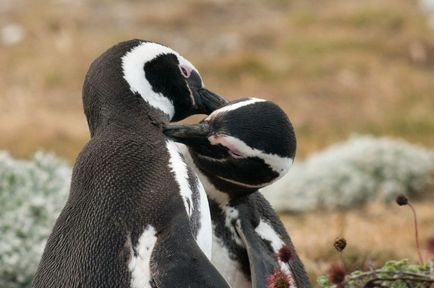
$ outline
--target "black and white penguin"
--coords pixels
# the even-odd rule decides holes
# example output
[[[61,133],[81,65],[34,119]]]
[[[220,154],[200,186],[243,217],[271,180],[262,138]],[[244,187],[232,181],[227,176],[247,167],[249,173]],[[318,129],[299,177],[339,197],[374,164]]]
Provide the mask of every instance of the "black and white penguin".
[[[232,287],[242,288],[247,287],[310,287],[308,277],[291,241],[281,221],[268,202],[257,190],[272,183],[287,173],[294,160],[296,149],[296,139],[293,127],[285,113],[274,103],[260,99],[250,98],[234,101],[215,111],[198,124],[186,125],[169,125],[165,127],[165,134],[180,143],[187,145],[183,152],[188,163],[198,173],[207,193],[210,206],[213,225],[213,245],[212,262]],[[276,286],[279,281],[286,281],[287,286]]]
[[[55,225],[47,243],[33,283],[33,287],[185,287],[228,287],[227,283],[205,255],[210,255],[212,239],[211,222],[206,194],[196,175],[186,165],[175,143],[162,134],[163,123],[179,120],[193,114],[203,113],[208,114],[221,105],[223,99],[204,88],[201,77],[194,66],[172,49],[156,43],[139,40],[132,40],[117,44],[105,52],[92,63],[84,81],[83,92],[83,105],[92,137],[79,155],[74,166],[69,198]]]

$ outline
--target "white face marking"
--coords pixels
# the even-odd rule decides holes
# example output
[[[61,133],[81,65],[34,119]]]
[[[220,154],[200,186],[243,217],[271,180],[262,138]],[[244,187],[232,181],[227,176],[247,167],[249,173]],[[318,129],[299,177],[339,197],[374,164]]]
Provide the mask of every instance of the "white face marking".
[[[181,196],[184,202],[185,208],[189,217],[192,215],[192,207],[193,203],[192,198],[192,194],[193,194],[188,181],[188,169],[186,164],[179,151],[175,142],[169,140],[166,142],[166,146],[170,155],[169,166],[171,170],[175,176],[175,179],[178,184]]]
[[[278,252],[285,244],[281,239],[278,233],[272,228],[270,224],[266,222],[262,219],[260,219],[259,225],[255,228],[255,232],[263,239],[269,241],[273,250],[273,251],[276,255]],[[279,258],[278,262],[281,269],[284,272],[289,276],[289,279],[294,279],[292,274],[287,263],[282,262]],[[294,281],[291,281],[290,286],[292,288],[296,288]]]
[[[219,114],[221,113],[230,111],[238,109],[245,106],[251,105],[255,103],[261,102],[265,102],[267,100],[256,98],[250,98],[247,100],[242,101],[232,104],[228,105],[216,110],[208,116],[205,120],[209,120],[215,117]]]
[[[122,57],[123,78],[126,80],[130,87],[130,90],[135,93],[139,93],[143,99],[153,107],[169,115],[170,120],[176,112],[172,101],[167,98],[163,94],[154,92],[151,85],[147,80],[145,76],[144,66],[146,62],[148,62],[163,54],[173,54],[177,56],[180,65],[186,66],[197,71],[191,63],[180,55],[175,51],[169,48],[159,44],[150,42],[144,42],[131,50]]]
[[[155,244],[157,240],[155,228],[149,224],[145,229],[139,239],[135,249],[137,255],[136,257],[132,251],[131,259],[128,265],[128,268],[131,273],[131,288],[151,288],[150,281],[151,281],[150,262],[152,252]]]
[[[211,144],[214,145],[220,144],[226,147],[231,150],[233,149],[237,151],[246,157],[257,157],[263,160],[271,169],[279,174],[278,178],[274,179],[274,181],[287,173],[289,169],[293,162],[293,159],[286,157],[282,157],[278,155],[274,154],[269,154],[255,148],[252,148],[245,143],[241,140],[232,136],[224,135],[213,135],[208,138]]]

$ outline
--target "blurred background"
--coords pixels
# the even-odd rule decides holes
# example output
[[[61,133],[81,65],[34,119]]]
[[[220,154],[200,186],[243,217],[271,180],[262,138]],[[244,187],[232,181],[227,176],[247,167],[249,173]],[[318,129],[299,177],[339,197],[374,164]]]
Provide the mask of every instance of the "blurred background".
[[[240,0],[135,1],[57,0],[0,0],[0,151],[0,287],[27,287],[55,218],[67,198],[70,168],[79,151],[89,138],[87,124],[82,110],[81,91],[84,76],[92,60],[115,43],[132,38],[146,39],[163,43],[177,50],[198,67],[208,88],[231,99],[254,96],[275,101],[286,111],[296,129],[298,144],[296,164],[287,177],[264,192],[278,210],[313,281],[340,257],[332,247],[335,237],[345,236],[349,244],[345,252],[351,269],[380,266],[388,259],[409,258],[411,262],[417,259],[410,211],[393,203],[396,194],[405,193],[413,201],[419,216],[421,244],[434,236],[434,149],[434,1],[398,0],[335,0],[331,1],[307,0]],[[22,264],[21,257],[34,258]],[[199,117],[186,121],[198,121]]]

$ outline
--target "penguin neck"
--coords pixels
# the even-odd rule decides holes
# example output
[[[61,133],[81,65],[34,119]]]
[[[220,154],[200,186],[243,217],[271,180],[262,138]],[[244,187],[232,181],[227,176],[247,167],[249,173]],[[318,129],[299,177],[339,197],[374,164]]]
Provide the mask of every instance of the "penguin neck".
[[[111,105],[111,107],[104,107],[104,106],[95,113],[86,113],[90,130],[91,136],[97,135],[108,129],[116,128],[121,129],[126,131],[131,130],[148,130],[152,127],[156,127],[162,131],[162,126],[170,121],[170,116],[162,111],[151,106],[145,102],[140,103],[136,103],[137,105],[119,105]]]
[[[234,203],[239,201],[239,200],[249,196],[251,194],[259,190],[256,188],[248,187],[233,183],[220,178],[216,175],[212,175],[203,170],[198,168],[207,180],[210,192],[206,189],[208,196],[212,198],[217,198],[216,195],[218,192],[219,198],[214,200],[218,202],[218,199],[225,200],[225,203],[219,202],[223,205]],[[226,195],[226,198],[222,199],[221,194]]]
[[[178,143],[179,149],[184,156],[185,160],[189,166],[193,168],[200,179],[205,189],[208,198],[223,208],[227,206],[237,202],[253,193],[259,190],[255,187],[244,187],[221,179],[217,177],[202,169],[196,164],[194,155],[192,155],[186,145]]]
[[[223,207],[229,204],[231,200],[230,195],[220,190],[213,185],[208,176],[205,175],[202,170],[198,168],[193,159],[188,147],[185,145],[180,143],[176,143],[186,162],[189,167],[191,167],[199,178],[206,192],[208,198],[212,200],[221,207]]]

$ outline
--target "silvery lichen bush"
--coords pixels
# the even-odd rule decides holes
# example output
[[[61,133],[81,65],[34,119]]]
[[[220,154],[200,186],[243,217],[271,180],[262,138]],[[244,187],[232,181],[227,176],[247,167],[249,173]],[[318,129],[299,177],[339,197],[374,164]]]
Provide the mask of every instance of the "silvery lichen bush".
[[[295,164],[288,174],[275,183],[263,190],[265,196],[277,211],[301,212],[321,208],[348,208],[363,204],[369,201],[394,199],[397,194],[405,194],[415,198],[433,191],[434,175],[434,152],[402,141],[368,136],[355,136],[343,143],[336,144],[325,150],[311,156],[305,160]]]
[[[71,170],[68,165],[51,154],[37,152],[31,160],[15,160],[6,152],[0,150],[0,288],[30,287],[32,278],[39,262],[47,239],[56,219],[66,200],[68,193],[71,174]]]

